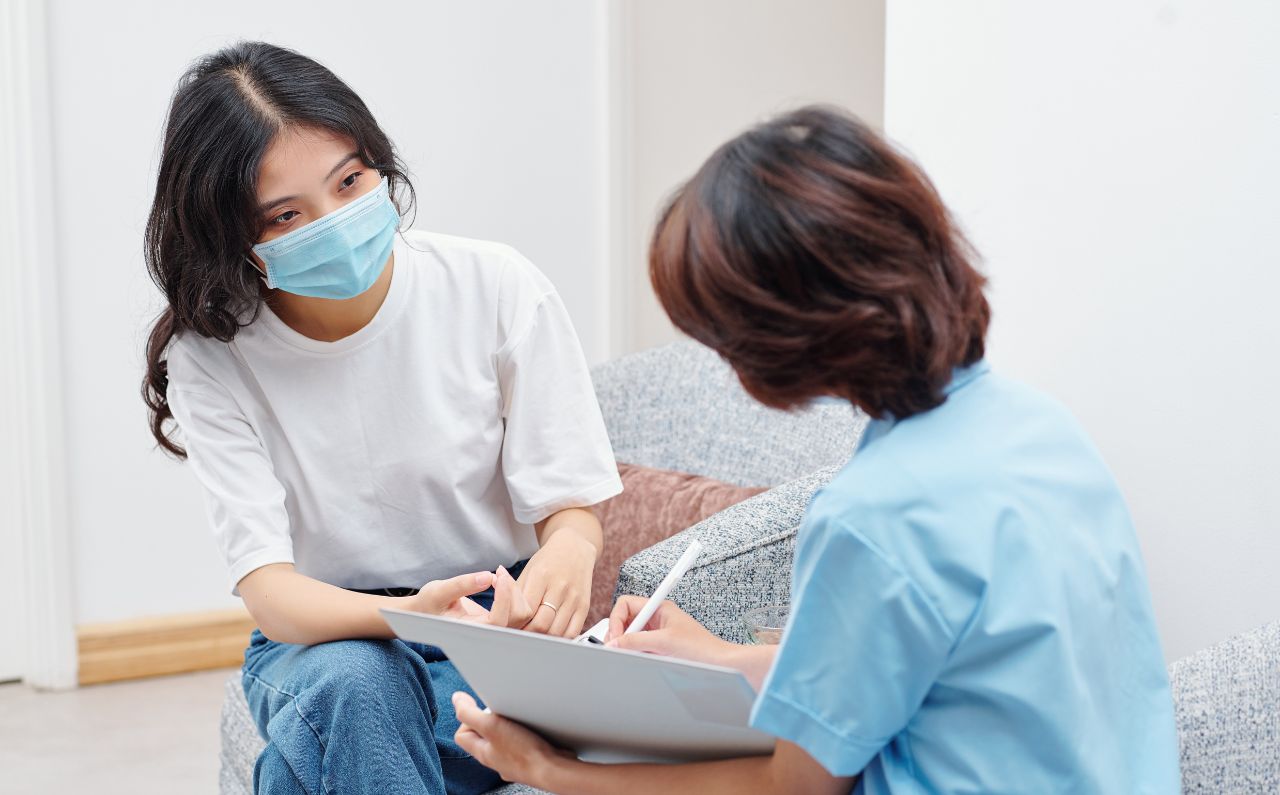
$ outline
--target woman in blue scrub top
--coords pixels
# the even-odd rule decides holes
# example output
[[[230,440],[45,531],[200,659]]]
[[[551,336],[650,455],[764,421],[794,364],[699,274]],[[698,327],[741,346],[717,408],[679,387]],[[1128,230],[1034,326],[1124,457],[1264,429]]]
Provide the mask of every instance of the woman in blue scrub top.
[[[594,765],[576,761],[513,722],[479,711],[465,693],[456,695],[460,745],[507,778],[558,792],[1013,793],[1175,793],[1180,790],[1176,739],[1169,688],[1135,531],[1114,478],[1077,422],[1053,399],[993,372],[982,358],[990,313],[972,252],[922,171],[860,122],[831,108],[805,108],[761,125],[725,144],[675,196],[658,224],[651,251],[651,278],[663,306],[679,329],[722,354],[749,392],[766,405],[785,409],[833,397],[856,405],[873,418],[849,464],[813,499],[797,538],[790,619],[780,646],[746,647],[717,639],[669,602],[640,634],[620,635],[644,600],[625,597],[613,610],[610,634],[615,646],[738,667],[760,690],[750,723],[779,738],[773,755],[686,765]]]

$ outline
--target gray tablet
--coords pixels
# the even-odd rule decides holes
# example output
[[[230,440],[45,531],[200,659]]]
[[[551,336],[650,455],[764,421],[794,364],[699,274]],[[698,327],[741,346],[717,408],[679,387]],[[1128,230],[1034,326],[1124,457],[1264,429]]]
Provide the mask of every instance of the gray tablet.
[[[399,638],[441,647],[491,710],[536,730],[557,745],[571,750],[584,760],[598,762],[676,762],[763,754],[772,751],[775,739],[746,725],[756,695],[742,673],[731,669],[575,642],[565,639],[405,611],[383,609],[383,615]]]

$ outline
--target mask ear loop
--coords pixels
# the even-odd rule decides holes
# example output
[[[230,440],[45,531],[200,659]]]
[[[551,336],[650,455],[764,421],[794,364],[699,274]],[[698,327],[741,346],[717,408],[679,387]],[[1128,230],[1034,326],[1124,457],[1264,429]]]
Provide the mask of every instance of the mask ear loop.
[[[267,275],[264,275],[262,271],[253,259],[247,255],[243,255],[245,260],[266,286],[270,289],[275,289],[271,284]]]

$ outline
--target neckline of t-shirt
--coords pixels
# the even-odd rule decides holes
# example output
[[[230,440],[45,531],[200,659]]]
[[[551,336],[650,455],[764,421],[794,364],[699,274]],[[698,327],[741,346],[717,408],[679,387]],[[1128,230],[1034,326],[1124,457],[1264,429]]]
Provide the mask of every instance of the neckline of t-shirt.
[[[978,378],[990,372],[991,368],[988,362],[984,358],[969,366],[953,368],[952,378],[944,388],[944,394],[948,400],[956,392],[968,386]],[[887,414],[884,418],[868,420],[855,447],[855,455],[873,442],[889,433],[897,424],[897,418]]]
[[[289,326],[264,303],[260,318],[264,325],[277,339],[289,345],[312,353],[333,354],[345,353],[370,342],[394,322],[407,302],[412,269],[402,235],[397,235],[393,248],[394,256],[394,267],[387,294],[373,317],[366,325],[350,335],[334,341],[317,340],[302,334]]]

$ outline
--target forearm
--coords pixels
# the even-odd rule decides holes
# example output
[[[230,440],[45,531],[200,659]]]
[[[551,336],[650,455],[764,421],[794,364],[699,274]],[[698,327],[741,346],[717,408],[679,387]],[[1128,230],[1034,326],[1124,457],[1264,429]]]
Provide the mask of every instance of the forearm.
[[[553,537],[580,539],[592,545],[598,555],[603,547],[603,531],[598,519],[590,508],[572,508],[558,511],[534,526],[540,547],[545,547]]]
[[[255,570],[240,581],[239,589],[247,607],[265,636],[279,642],[301,644],[316,644],[334,640],[353,638],[392,638],[393,634],[377,610],[382,607],[405,607],[405,599],[357,593],[324,583],[296,572],[291,564],[274,564]]]
[[[779,793],[800,792],[804,790],[779,788],[773,777],[772,756],[758,756],[717,761],[674,765],[648,764],[625,764],[615,765],[593,764],[563,757],[553,760],[534,786],[565,795],[625,795],[636,792],[662,792],[668,795],[691,793],[698,795],[741,795],[745,793]]]
[[[623,596],[616,602],[610,617],[610,628],[606,642],[607,646],[722,666],[741,671],[756,691],[760,690],[776,656],[777,645],[745,645],[728,641],[716,636],[671,602],[664,602],[649,620],[645,631],[625,635],[624,629],[632,624],[647,601],[644,597]]]
[[[568,756],[545,757],[530,784],[565,795],[604,795],[612,793],[659,792],[669,795],[688,793],[707,795],[758,793],[765,795],[837,795],[852,791],[856,778],[833,776],[797,745],[779,739],[772,754],[707,762],[666,765],[649,764],[607,765],[585,763]]]
[[[759,692],[775,658],[778,646],[774,645],[754,645],[732,644],[726,651],[719,664],[742,672],[755,690]]]

